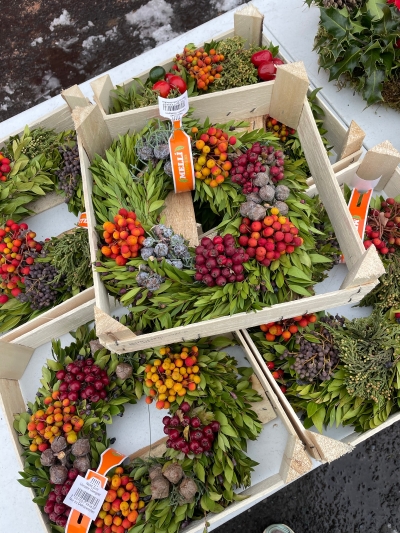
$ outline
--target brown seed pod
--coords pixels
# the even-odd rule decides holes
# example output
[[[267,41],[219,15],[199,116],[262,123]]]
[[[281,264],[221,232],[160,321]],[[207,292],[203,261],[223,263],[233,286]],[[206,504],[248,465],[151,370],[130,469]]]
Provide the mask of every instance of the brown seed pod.
[[[151,484],[151,488],[152,500],[159,499],[167,498],[169,495],[169,481],[161,475],[160,476],[153,478]]]
[[[74,461],[73,466],[75,468],[79,470],[79,472],[83,474],[87,472],[87,471],[90,467],[90,461],[88,455],[84,455],[86,456],[79,457]]]
[[[273,205],[278,209],[279,209],[279,214],[283,216],[287,215],[289,211],[289,207],[288,206],[285,202],[281,201],[275,201]]]
[[[132,366],[127,363],[119,363],[116,368],[116,374],[119,379],[121,379],[125,380],[131,377],[133,371]]]
[[[65,438],[61,436],[59,436],[55,438],[51,445],[51,450],[56,454],[67,448],[67,442]]]
[[[51,483],[56,484],[63,484],[66,480],[68,476],[68,471],[66,467],[61,465],[54,465],[50,467],[50,479]]]
[[[262,200],[270,202],[274,199],[275,193],[275,189],[274,187],[270,185],[266,185],[266,186],[261,187],[258,194]]]
[[[263,187],[269,184],[270,184],[269,172],[269,168],[267,166],[268,170],[268,171],[259,173],[258,172],[256,177],[253,181],[253,184],[258,187]]]
[[[193,479],[189,478],[185,478],[182,482],[179,487],[179,492],[184,499],[185,503],[192,503],[193,499],[195,495],[198,491],[198,489],[197,485]]]
[[[102,344],[100,343],[99,339],[96,339],[89,342],[91,353],[91,355],[95,355],[96,352],[104,348]]]
[[[163,476],[168,479],[171,483],[175,484],[179,482],[183,476],[184,474],[182,467],[178,464],[170,464],[164,469],[163,470]]]
[[[149,471],[149,476],[151,480],[152,480],[162,475],[162,469],[161,465],[154,465],[156,466],[152,466]]]
[[[254,221],[261,220],[266,217],[266,209],[260,205],[250,201],[243,203],[240,207],[240,212],[242,216],[250,218],[250,220]]]
[[[250,201],[256,203],[256,204],[260,204],[262,201],[262,200],[258,193],[254,192],[250,193],[251,194],[246,195],[246,198],[248,202]]]
[[[79,457],[88,454],[90,451],[90,443],[88,439],[79,439],[72,445],[72,449],[71,451],[72,453],[75,457]]]
[[[50,466],[54,464],[55,460],[55,458],[52,450],[50,449],[46,449],[46,450],[42,452],[40,459],[41,464],[44,466]]]

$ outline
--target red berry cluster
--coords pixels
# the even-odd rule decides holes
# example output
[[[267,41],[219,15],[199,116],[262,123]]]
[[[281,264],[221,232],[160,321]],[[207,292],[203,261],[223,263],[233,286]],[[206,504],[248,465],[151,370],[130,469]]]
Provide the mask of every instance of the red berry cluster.
[[[249,218],[243,218],[239,230],[241,234],[239,238],[239,244],[246,247],[246,254],[251,258],[255,257],[258,262],[267,267],[270,266],[271,262],[280,258],[280,256],[286,253],[293,253],[295,249],[303,244],[303,239],[297,236],[299,231],[287,217],[279,216],[275,214],[264,217],[263,221],[255,221],[251,222]],[[272,208],[271,212],[279,211],[275,208]]]
[[[65,527],[67,523],[71,508],[63,503],[65,497],[66,497],[76,478],[79,474],[79,471],[75,468],[71,468],[68,472],[68,479],[62,484],[56,484],[51,492],[48,494],[46,503],[44,507],[44,512],[49,515],[50,521],[61,527]]]
[[[269,176],[274,183],[284,179],[284,154],[281,150],[277,150],[272,146],[262,145],[257,141],[252,147],[243,154],[237,157],[233,163],[233,168],[231,171],[232,181],[241,185],[245,195],[259,191],[259,187],[253,184],[253,180],[257,178],[257,174],[265,172],[269,168]]]
[[[200,455],[206,451],[210,451],[216,434],[220,429],[220,425],[218,421],[211,421],[208,425],[203,426],[198,416],[189,417],[189,412],[191,408],[190,403],[183,402],[180,407],[180,411],[172,417],[166,415],[163,419],[164,429],[164,433],[168,435],[168,439],[166,443],[167,448],[171,448],[182,452],[186,455],[192,453],[196,455]],[[185,428],[189,428],[189,433],[185,432]]]
[[[0,181],[4,182],[7,181],[7,174],[11,171],[10,162],[12,162],[8,158],[4,156],[2,152],[0,152]]]
[[[297,333],[300,328],[306,328],[309,324],[317,321],[317,316],[313,313],[308,315],[300,315],[292,318],[270,323],[264,324],[260,326],[261,331],[265,332],[265,337],[267,341],[275,341],[276,338],[280,336],[277,342],[288,341],[292,335]]]
[[[93,358],[88,358],[83,360],[77,360],[73,363],[69,363],[64,370],[59,370],[56,374],[56,378],[61,381],[59,389],[61,401],[68,398],[71,401],[76,401],[80,399],[85,399],[91,402],[96,402],[101,399],[105,399],[107,395],[105,388],[109,385],[109,379],[106,371],[95,365]]]
[[[34,262],[33,254],[42,250],[42,245],[34,240],[36,233],[28,230],[28,225],[24,223],[18,224],[11,219],[6,222],[6,226],[0,229],[0,263],[1,267],[0,272],[1,281],[0,286],[0,304],[7,303],[10,294],[16,298],[23,291],[25,282],[24,276],[28,275],[30,271],[30,267]]]
[[[209,237],[203,237],[200,245],[195,248],[196,257],[195,260],[196,268],[195,281],[201,281],[211,288],[216,285],[223,286],[227,283],[241,282],[245,279],[243,263],[247,262],[250,256],[240,247],[236,247],[235,239],[230,233],[223,237],[219,236],[214,237],[212,241]]]
[[[365,230],[366,238],[364,245],[367,250],[373,244],[382,255],[396,252],[396,249],[400,248],[400,203],[393,198],[387,198],[386,201],[382,201],[380,211],[376,209],[370,209]]]

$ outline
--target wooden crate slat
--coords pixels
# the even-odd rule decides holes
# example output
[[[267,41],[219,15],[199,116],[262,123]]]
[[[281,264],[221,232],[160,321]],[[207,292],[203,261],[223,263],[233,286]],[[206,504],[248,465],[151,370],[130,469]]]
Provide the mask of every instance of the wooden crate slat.
[[[77,133],[90,161],[93,161],[95,155],[103,156],[105,152],[111,144],[111,138],[104,121],[102,113],[97,105],[93,106],[89,106],[83,107],[77,107],[72,111],[72,115]]]
[[[350,176],[354,173],[353,168],[359,168],[351,165],[358,162],[362,154],[362,150],[359,150],[343,159],[338,161],[332,165],[332,169],[335,174],[335,178],[340,185],[347,180],[347,176]],[[315,196],[318,192],[316,187],[314,183],[314,180],[311,175],[306,182],[309,188],[306,192],[307,195],[311,197]]]
[[[374,245],[371,245],[364,253],[357,263],[350,269],[341,286],[341,289],[358,286],[368,282],[372,279],[376,279],[378,282],[378,278],[385,273],[385,268],[380,258],[379,254]]]
[[[376,191],[380,191],[384,189],[391,178],[397,166],[400,162],[400,152],[395,149],[389,141],[384,141],[384,142],[371,148],[366,154],[358,170],[358,175],[361,179],[368,180],[374,180],[381,176],[382,176],[379,182],[375,188]]]
[[[68,89],[61,91],[61,95],[68,105],[71,111],[76,107],[84,107],[90,103],[88,99],[84,95],[78,85],[74,85]]]
[[[25,370],[34,351],[34,349],[29,347],[3,342],[0,337],[0,351],[1,355],[0,360],[0,378],[4,378],[8,379],[17,380],[21,378]]]
[[[398,167],[397,167],[392,176],[388,182],[385,188],[385,193],[386,193],[388,197],[395,197],[399,195],[400,195],[400,168]]]
[[[64,198],[62,195],[58,194],[54,191],[47,193],[43,196],[34,201],[29,203],[25,205],[26,208],[33,212],[32,216],[41,213],[64,203]]]
[[[308,102],[306,97],[309,86],[309,80],[303,62],[297,62],[278,66],[272,94],[269,113],[271,117],[291,128],[297,129],[302,113],[304,102]]]
[[[360,128],[356,122],[352,120],[349,128],[345,137],[340,156],[341,160],[347,157],[361,149],[366,135],[364,131]]]
[[[112,104],[111,92],[114,88],[111,78],[108,74],[106,74],[98,78],[97,78],[92,82],[90,84],[94,94],[94,99],[97,104],[102,112],[107,115]]]
[[[199,242],[198,230],[195,215],[191,192],[186,192],[177,194],[174,192],[170,192],[165,201],[165,207],[162,212],[162,217],[165,218],[165,225],[172,228],[176,234],[182,235],[185,239],[189,241],[190,246],[196,247]]]
[[[305,155],[321,199],[331,221],[342,252],[345,257],[348,267],[351,268],[355,265],[364,252],[364,247],[355,227],[349,211],[333,172],[309,105],[306,99],[305,100],[299,124],[298,131]]]

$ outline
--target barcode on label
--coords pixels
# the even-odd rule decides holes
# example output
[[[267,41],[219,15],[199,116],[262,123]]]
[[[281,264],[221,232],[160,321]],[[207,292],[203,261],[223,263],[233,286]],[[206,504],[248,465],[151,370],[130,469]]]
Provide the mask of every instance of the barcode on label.
[[[100,500],[89,493],[79,488],[78,488],[73,496],[73,499],[76,503],[80,504],[84,502],[93,509],[95,509],[97,505],[98,505]]]
[[[164,101],[162,102],[164,111],[169,113],[171,112],[175,112],[184,109],[185,105],[185,100],[181,100],[181,101],[170,103]]]

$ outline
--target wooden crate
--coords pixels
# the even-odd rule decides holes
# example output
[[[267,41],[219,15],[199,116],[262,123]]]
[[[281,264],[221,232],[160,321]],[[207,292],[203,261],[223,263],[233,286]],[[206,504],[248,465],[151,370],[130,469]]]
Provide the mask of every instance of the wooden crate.
[[[251,112],[268,114],[298,130],[302,144],[312,175],[310,179],[311,187],[317,188],[332,223],[348,268],[348,274],[338,290],[277,305],[255,312],[243,313],[138,336],[111,318],[106,290],[98,273],[94,273],[95,282],[96,308],[95,312],[97,332],[104,346],[119,353],[169,343],[179,338],[193,339],[199,336],[220,334],[235,329],[249,327],[310,312],[319,311],[346,304],[350,301],[357,302],[375,286],[379,277],[385,271],[374,247],[365,250],[355,228],[324,147],[307,100],[308,80],[302,62],[278,67],[276,80],[252,86],[212,94],[205,96],[209,103],[206,109],[202,106],[194,109],[194,116],[202,120],[210,116],[214,120],[213,112],[222,109],[229,110],[230,119],[254,117]],[[103,155],[112,142],[112,136],[98,106],[86,106],[85,108],[77,107],[73,113],[82,155],[81,166],[84,183],[85,198],[92,198],[92,178],[89,168],[90,162],[96,154]],[[86,200],[92,261],[96,261],[97,245],[96,222],[92,203]],[[135,110],[135,119],[141,128],[148,118],[147,110]],[[354,137],[360,138],[357,125],[353,125],[347,137],[347,146],[353,146]],[[185,233],[188,225],[186,216],[182,232],[189,240],[193,234],[195,225],[191,225],[191,234]],[[135,132],[134,123],[128,125],[124,120],[119,133],[124,134],[130,127]],[[177,199],[186,195],[171,195]],[[181,228],[172,225],[179,234]],[[248,104],[247,95],[250,95],[251,105]],[[194,245],[197,236],[191,241]]]
[[[212,525],[222,523],[242,511],[257,503],[285,485],[310,471],[312,467],[311,460],[293,426],[251,351],[244,340],[240,331],[234,333],[239,345],[225,350],[238,359],[240,366],[251,366],[255,372],[254,387],[263,397],[263,401],[253,405],[265,425],[260,437],[257,441],[249,441],[248,455],[260,463],[253,475],[253,485],[241,493],[249,497],[246,500],[232,504],[218,515],[211,515],[207,519]],[[149,453],[156,454],[159,450],[157,445],[165,441],[162,422],[165,412],[154,409],[152,413],[152,420],[158,424],[157,429],[153,428],[147,434],[148,407],[143,398],[137,405],[127,405],[124,418],[108,427],[108,437],[117,437],[116,449],[122,453],[129,454],[131,459]],[[46,343],[36,349],[32,357],[28,369],[24,367],[25,350],[23,346],[15,345],[15,355],[21,363],[21,380],[0,378],[0,396],[15,448],[19,458],[23,451],[13,426],[14,415],[26,411],[25,401],[32,399],[38,388],[42,367],[51,355],[51,345]],[[136,434],[132,445],[132,434],[121,430],[122,425],[132,427],[140,420],[142,431]],[[192,523],[185,531],[192,533],[203,531],[204,521]],[[40,513],[39,507],[34,504],[39,512],[43,532],[50,532],[50,528],[46,515]],[[74,339],[69,335],[65,335],[61,340],[63,345],[70,343]],[[351,446],[342,446],[343,454],[351,450]]]
[[[41,314],[36,318],[0,336],[1,355],[0,360],[0,378],[19,379],[26,368],[13,363],[15,350],[14,345],[19,344],[30,349],[31,354],[40,344],[47,342],[54,336],[63,335],[83,322],[93,319],[94,288],[92,287]],[[78,100],[75,96],[74,87],[64,93],[68,99],[69,105],[65,104],[29,125],[30,129],[41,127],[59,132],[74,129],[74,125],[71,115],[71,106],[88,104],[87,100],[80,92]],[[33,212],[32,217],[37,216],[46,217],[46,226],[52,229],[52,220],[57,220],[61,218],[60,209],[64,202],[64,197],[53,192],[51,192],[26,206]],[[0,139],[0,149],[8,140],[11,135],[23,134],[22,129]],[[70,229],[74,225],[63,227],[62,231]],[[25,367],[28,362],[30,358],[25,358]],[[67,320],[62,319],[66,314]],[[25,220],[29,224],[29,218]],[[25,350],[26,355],[29,350]]]
[[[158,117],[158,105],[109,115],[112,93],[115,88],[109,75],[105,74],[91,82],[94,98],[100,109],[113,139],[130,129],[141,129],[150,118]],[[327,131],[326,137],[332,147],[333,155],[337,162],[342,161],[336,166],[337,171],[357,160],[362,154],[362,144],[366,134],[353,121],[349,129],[345,128],[342,122],[337,119],[321,99],[317,96],[316,103],[324,112],[323,126]],[[240,36],[256,46],[269,46],[270,42],[262,32],[263,28],[263,15],[251,4],[246,4],[234,13],[234,28],[213,38],[214,41],[219,41],[236,36]],[[236,119],[247,119],[252,112],[255,116],[265,114],[259,103],[259,97],[263,92],[263,88],[268,86],[265,81],[256,85],[252,85],[237,89],[233,89],[226,92],[239,98],[244,94],[247,101],[242,114],[236,114]],[[196,108],[198,112],[207,113],[207,108],[215,121],[225,122],[231,111],[229,105],[221,108],[220,104],[210,107],[213,101],[212,93],[200,96],[189,98],[190,105]],[[159,63],[167,71],[174,65],[172,58]],[[149,69],[134,77],[144,82],[148,79]],[[134,78],[130,78],[120,85],[128,91],[133,83]],[[278,55],[286,64],[291,62],[280,52]]]

